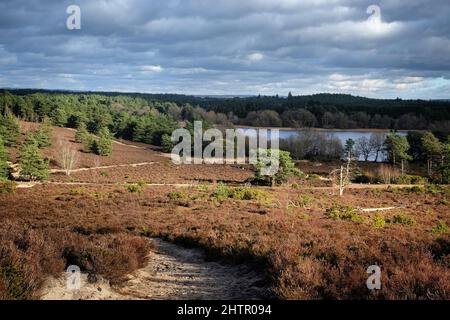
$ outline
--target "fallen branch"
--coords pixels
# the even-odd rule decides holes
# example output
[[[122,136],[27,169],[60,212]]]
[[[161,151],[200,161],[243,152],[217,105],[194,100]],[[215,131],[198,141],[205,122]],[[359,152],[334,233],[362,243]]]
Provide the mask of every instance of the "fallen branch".
[[[363,212],[371,212],[384,211],[398,209],[402,207],[384,207],[382,208],[360,208],[359,210]]]

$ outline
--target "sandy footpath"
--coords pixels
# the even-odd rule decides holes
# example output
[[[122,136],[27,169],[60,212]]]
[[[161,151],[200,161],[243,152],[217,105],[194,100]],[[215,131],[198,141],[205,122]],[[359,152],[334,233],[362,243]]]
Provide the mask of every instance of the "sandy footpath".
[[[150,252],[147,265],[129,275],[128,280],[118,286],[110,286],[108,282],[102,279],[94,283],[88,283],[86,273],[81,276],[81,290],[66,290],[66,280],[65,275],[58,279],[51,278],[47,280],[42,289],[42,300],[105,300],[128,299],[217,299],[255,299],[264,298],[268,292],[262,275],[254,271],[248,265],[230,265],[207,261],[202,251],[197,249],[188,249],[157,239],[150,239],[156,248]]]

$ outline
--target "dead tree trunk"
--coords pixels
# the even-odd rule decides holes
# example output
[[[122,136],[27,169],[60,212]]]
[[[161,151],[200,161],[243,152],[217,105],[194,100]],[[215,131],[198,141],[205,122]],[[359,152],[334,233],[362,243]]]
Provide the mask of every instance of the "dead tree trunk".
[[[342,196],[343,196],[344,190],[344,182],[343,171],[344,169],[342,165],[340,169],[340,173],[339,190],[339,195]],[[348,166],[347,169],[348,171]]]

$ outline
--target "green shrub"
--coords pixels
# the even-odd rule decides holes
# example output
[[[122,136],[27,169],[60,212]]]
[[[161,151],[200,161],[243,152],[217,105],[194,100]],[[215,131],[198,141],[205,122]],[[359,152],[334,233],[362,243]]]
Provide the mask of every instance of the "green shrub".
[[[78,188],[74,188],[70,189],[69,193],[72,194],[76,194],[81,195],[86,193],[86,189],[83,187],[76,187]]]
[[[350,206],[332,205],[334,206],[328,209],[327,208],[325,215],[330,218],[336,220],[340,220],[358,222],[362,222],[364,221],[364,217],[360,215],[359,214],[357,209]]]
[[[425,188],[420,186],[414,186],[410,188],[408,188],[402,189],[406,192],[409,193],[413,193],[422,194],[426,192]]]
[[[428,179],[425,177],[414,175],[410,176],[411,178],[411,184],[426,184],[428,183]]]
[[[395,178],[394,181],[397,184],[418,184],[423,185],[427,183],[429,183],[428,182],[427,178],[415,175],[402,175],[400,176]]]
[[[428,184],[430,185],[422,186],[416,186],[404,188],[396,188],[388,187],[387,191],[395,193],[402,192],[410,193],[425,194],[446,194],[450,192],[450,188],[446,186],[442,186],[433,184]]]
[[[94,199],[96,199],[103,200],[108,198],[109,194],[107,192],[93,191],[89,193],[88,192],[88,196]],[[139,191],[134,191],[137,192]]]
[[[271,199],[271,195],[266,192],[261,190],[249,188],[241,187],[233,189],[232,188],[229,197],[236,200],[255,200],[263,202],[269,202]]]
[[[255,195],[252,193],[250,189],[246,188],[239,187],[234,189],[230,188],[228,191],[228,197],[232,199],[239,200],[253,200],[255,199]]]
[[[198,185],[197,184],[194,188],[195,190],[200,191],[206,191],[210,188],[206,185],[202,184]]]
[[[264,170],[269,168],[261,159],[264,153],[262,149],[258,149],[257,153],[258,157],[258,161],[255,166],[256,172],[255,178],[251,182],[255,184],[265,185],[264,181],[269,181],[274,183],[279,184],[286,182],[290,178],[303,178],[306,176],[300,170],[296,168],[294,162],[293,162],[289,152],[280,150],[275,151],[270,149],[264,150],[267,154],[267,159],[270,164],[271,168],[269,169],[274,169],[275,164],[279,166],[276,171],[270,173],[274,176],[263,176]]]
[[[198,194],[194,194],[190,195],[189,199],[190,198],[192,200],[207,200],[209,199],[209,195],[207,194],[202,193]]]
[[[400,214],[395,214],[389,221],[390,223],[397,224],[412,226],[413,226],[416,224],[416,220],[412,217]]]
[[[440,235],[445,234],[449,232],[449,228],[445,222],[441,220],[432,228],[432,233],[436,235]]]
[[[1,180],[0,178],[0,194],[10,194],[14,193],[16,188],[16,184],[14,181],[6,180]]]
[[[372,219],[373,223],[373,226],[376,228],[383,228],[385,226],[386,222],[383,216],[379,214],[375,214]]]
[[[312,198],[309,196],[304,195],[306,196],[300,196],[295,200],[293,200],[289,201],[288,208],[301,208],[299,207],[306,209],[308,208],[312,201]]]
[[[265,191],[252,188],[242,187],[234,188],[230,188],[221,183],[220,183],[216,189],[211,196],[220,202],[224,201],[228,199],[241,200],[256,200],[265,203],[269,203],[271,200],[271,195]]]
[[[219,201],[223,201],[229,198],[231,193],[231,192],[230,188],[229,188],[222,183],[219,183],[219,184],[215,191],[213,192],[212,197]]]
[[[433,195],[443,193],[447,193],[449,189],[445,187],[433,184],[432,184],[425,186],[425,192]]]
[[[169,199],[174,201],[181,200],[186,200],[188,199],[188,195],[182,192],[174,191],[175,192],[170,192],[168,195]]]
[[[298,203],[301,207],[305,208],[309,206],[312,203],[313,199],[311,196],[305,195],[300,195],[298,198]]]
[[[125,187],[126,190],[131,193],[142,193],[144,189],[145,183],[143,182],[137,182],[139,183],[131,184],[126,184]]]

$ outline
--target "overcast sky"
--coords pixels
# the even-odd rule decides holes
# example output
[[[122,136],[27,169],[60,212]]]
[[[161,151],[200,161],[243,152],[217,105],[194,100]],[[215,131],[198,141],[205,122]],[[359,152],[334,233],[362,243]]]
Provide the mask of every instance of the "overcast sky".
[[[307,94],[323,92],[348,93],[372,97],[396,98],[450,98],[450,0],[381,0],[172,0],[71,0],[0,0],[0,87],[20,87],[54,89],[124,91],[241,95],[250,94]],[[73,3],[81,8],[81,30],[68,30],[66,9]],[[367,8],[374,4],[379,6],[382,15],[367,12]]]

